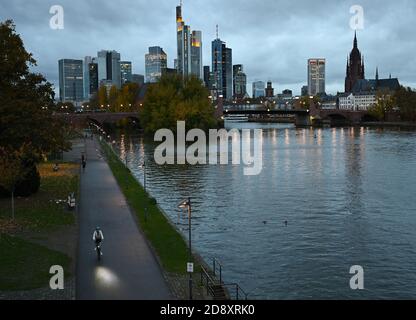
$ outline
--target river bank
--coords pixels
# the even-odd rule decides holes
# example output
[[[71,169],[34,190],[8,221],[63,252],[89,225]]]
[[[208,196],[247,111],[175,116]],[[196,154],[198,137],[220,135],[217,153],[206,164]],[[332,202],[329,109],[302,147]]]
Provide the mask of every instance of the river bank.
[[[370,127],[376,127],[395,128],[412,129],[416,129],[416,123],[414,122],[364,122],[359,126]]]

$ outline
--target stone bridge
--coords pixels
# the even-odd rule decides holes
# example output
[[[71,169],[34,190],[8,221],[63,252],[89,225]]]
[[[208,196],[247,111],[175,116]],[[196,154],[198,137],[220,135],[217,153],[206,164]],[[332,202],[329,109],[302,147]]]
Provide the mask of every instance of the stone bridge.
[[[377,121],[369,112],[364,110],[360,111],[349,110],[339,109],[321,109],[317,108],[314,104],[311,104],[310,110],[310,121],[312,125],[314,121],[315,122],[326,122],[332,125],[341,124],[351,124],[356,125],[362,122]]]
[[[264,116],[272,115],[293,116],[294,120],[296,126],[310,126],[310,125],[326,123],[333,125],[344,124],[358,124],[367,121],[377,121],[366,111],[359,111],[336,109],[321,109],[314,104],[312,100],[310,100],[310,105],[308,109],[302,108],[300,106],[300,101],[291,109],[269,109],[261,105],[256,108],[250,109],[239,106],[223,106],[223,116],[236,115],[244,115],[251,116],[255,115]]]

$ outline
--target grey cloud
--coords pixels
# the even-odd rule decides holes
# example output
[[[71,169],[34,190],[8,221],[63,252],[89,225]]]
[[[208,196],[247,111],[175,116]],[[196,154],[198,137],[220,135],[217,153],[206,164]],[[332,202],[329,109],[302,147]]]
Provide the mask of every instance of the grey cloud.
[[[386,0],[351,0],[345,1],[323,0],[312,1],[308,0],[265,0],[261,1],[243,0],[184,0],[184,19],[192,28],[203,31],[204,65],[211,64],[211,42],[215,36],[215,25],[219,24],[220,36],[233,50],[233,63],[244,63],[249,82],[256,80],[272,80],[279,91],[289,88],[299,93],[301,85],[306,84],[306,61],[313,56],[327,58],[327,91],[333,93],[343,90],[346,58],[352,46],[353,32],[349,26],[350,14],[349,10],[352,5],[358,4],[363,6],[365,15],[365,29],[358,32],[359,47],[365,56],[367,77],[372,77],[378,65],[382,77],[387,77],[390,73],[400,79],[403,84],[415,87],[416,43],[414,36],[414,23],[416,16],[416,2],[411,0],[390,1]],[[144,56],[149,46],[158,45],[166,49],[171,67],[176,54],[175,8],[179,1],[173,0],[150,1],[144,0],[129,1],[89,0],[16,0],[10,1],[0,0],[0,20],[13,18],[28,48],[38,61],[37,71],[44,73],[50,81],[57,85],[57,61],[61,58],[82,58],[87,55],[94,56],[99,49],[114,49],[120,52],[123,59],[133,61],[133,72],[144,73]],[[63,5],[65,12],[65,29],[60,32],[49,29],[49,8],[53,5]]]

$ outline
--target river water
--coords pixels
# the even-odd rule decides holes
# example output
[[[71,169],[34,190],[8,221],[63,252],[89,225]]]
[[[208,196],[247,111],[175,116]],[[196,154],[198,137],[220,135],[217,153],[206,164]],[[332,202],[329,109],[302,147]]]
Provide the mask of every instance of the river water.
[[[172,220],[187,235],[186,216],[180,213],[177,204],[184,198],[191,196],[193,207],[193,246],[209,263],[214,256],[222,262],[225,282],[239,284],[249,295],[250,299],[383,299],[416,298],[416,132],[359,128],[297,129],[291,125],[279,124],[227,123],[228,128],[262,128],[263,170],[259,176],[244,176],[243,165],[157,165],[153,159],[155,144],[144,141],[142,137],[133,135],[120,135],[116,137],[116,150],[127,163],[139,181],[143,182],[143,169],[140,165],[146,158],[147,189]],[[350,290],[350,268],[355,264],[364,268],[364,290]]]

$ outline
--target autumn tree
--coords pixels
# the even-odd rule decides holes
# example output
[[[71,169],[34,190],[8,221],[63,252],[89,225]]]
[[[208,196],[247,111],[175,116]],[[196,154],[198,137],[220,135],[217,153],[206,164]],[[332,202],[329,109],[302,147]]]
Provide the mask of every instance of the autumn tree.
[[[376,97],[376,103],[372,106],[369,109],[369,113],[374,117],[379,120],[384,120],[385,122],[387,113],[391,112],[393,109],[395,105],[395,101],[394,97],[391,93],[391,92],[385,90],[381,90],[377,92]]]
[[[110,89],[109,93],[108,94],[108,102],[110,106],[110,111],[114,112],[118,112],[119,111],[117,107],[118,97],[118,90],[116,86],[114,84]]]
[[[406,121],[416,121],[416,92],[414,91],[410,88],[400,87],[396,92],[394,96],[402,119]]]
[[[11,154],[25,145],[24,165],[32,172],[37,172],[36,165],[45,155],[54,152],[61,152],[70,148],[70,143],[66,140],[68,126],[61,120],[52,116],[54,105],[54,92],[51,84],[40,74],[31,72],[30,68],[37,65],[31,53],[27,52],[20,37],[15,30],[15,26],[11,20],[0,23],[0,146]]]
[[[100,106],[104,106],[104,108],[107,108],[108,102],[107,88],[105,86],[101,86],[98,91],[98,102]]]
[[[135,83],[127,83],[119,90],[118,97],[117,105],[119,108],[118,110],[122,112],[130,112],[134,110],[135,102],[139,89],[139,85]]]
[[[141,123],[147,133],[153,133],[162,127],[176,131],[177,121],[186,121],[186,129],[199,128],[205,130],[217,127],[217,122],[214,115],[214,110],[209,98],[209,92],[198,78],[191,76],[184,79],[179,75],[165,75],[160,78],[159,82],[148,87],[144,103],[144,107],[140,112]]]

